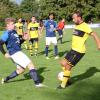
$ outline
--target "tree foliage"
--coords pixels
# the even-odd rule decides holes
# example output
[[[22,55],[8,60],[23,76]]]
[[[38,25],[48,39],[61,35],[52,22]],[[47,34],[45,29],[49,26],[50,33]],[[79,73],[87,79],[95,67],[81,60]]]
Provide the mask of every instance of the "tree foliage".
[[[56,19],[60,19],[58,18],[62,17],[67,19],[67,21],[71,21],[71,14],[76,10],[77,10],[81,11],[83,15],[85,20],[87,21],[92,19],[99,20],[100,20],[100,8],[99,10],[100,4],[100,0],[23,0],[23,2],[19,5],[16,4],[12,2],[9,1],[11,0],[0,0],[0,20],[5,18],[8,17],[13,17],[17,18],[22,17],[26,19],[28,19],[32,16],[34,15],[38,17],[39,18],[43,18],[43,19],[47,18],[49,13],[52,12],[54,12],[56,16]]]

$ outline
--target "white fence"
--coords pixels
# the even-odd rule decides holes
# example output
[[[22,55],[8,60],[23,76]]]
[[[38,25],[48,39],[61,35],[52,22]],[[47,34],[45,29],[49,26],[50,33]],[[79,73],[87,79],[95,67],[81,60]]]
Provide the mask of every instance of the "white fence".
[[[96,28],[100,27],[100,23],[95,23],[97,24],[89,24],[91,28]],[[65,25],[65,29],[70,28],[74,28],[75,25],[71,24],[72,25]]]

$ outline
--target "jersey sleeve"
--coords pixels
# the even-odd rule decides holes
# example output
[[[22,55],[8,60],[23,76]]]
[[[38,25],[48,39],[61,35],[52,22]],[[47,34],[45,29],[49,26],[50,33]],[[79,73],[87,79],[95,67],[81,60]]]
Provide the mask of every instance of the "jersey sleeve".
[[[57,22],[55,22],[54,27],[57,28]]]
[[[28,24],[28,31],[30,28],[30,24]]]
[[[44,25],[46,28],[48,24],[48,20],[47,19],[44,23]]]
[[[7,41],[8,37],[8,32],[7,31],[2,34],[0,39],[4,41],[5,43]]]
[[[87,25],[87,27],[85,29],[87,34],[91,34],[93,31],[89,25]]]

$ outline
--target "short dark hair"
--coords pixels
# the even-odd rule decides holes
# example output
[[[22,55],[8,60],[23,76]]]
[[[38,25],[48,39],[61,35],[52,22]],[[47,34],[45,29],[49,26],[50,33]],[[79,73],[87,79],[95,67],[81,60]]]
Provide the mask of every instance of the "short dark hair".
[[[55,16],[55,14],[53,13],[49,13],[49,17],[51,15]]]
[[[72,14],[76,14],[77,16],[82,18],[82,13],[80,11],[76,11]]]
[[[35,18],[37,17],[33,15],[32,17],[36,17]]]

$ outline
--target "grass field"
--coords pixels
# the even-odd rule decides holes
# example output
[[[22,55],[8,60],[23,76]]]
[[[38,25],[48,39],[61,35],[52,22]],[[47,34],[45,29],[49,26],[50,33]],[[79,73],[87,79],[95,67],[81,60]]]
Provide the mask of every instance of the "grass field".
[[[58,86],[59,82],[57,79],[57,75],[61,70],[59,63],[60,62],[58,61],[63,58],[65,53],[66,53],[70,50],[71,46],[71,42],[72,30],[69,30],[69,29],[65,31],[64,34],[63,44],[58,44],[60,58],[59,60],[55,60],[53,56],[53,47],[51,44],[50,50],[50,54],[49,52],[50,59],[48,60],[45,59],[44,51],[45,45],[44,36],[41,38],[40,39],[39,47],[40,46],[38,57],[32,56],[34,57],[30,57],[36,66],[40,77],[42,82],[48,86],[47,88],[38,88],[40,89],[35,88],[35,87],[32,80],[30,78],[28,72],[28,70],[23,74],[12,80],[8,83],[3,85],[0,84],[0,100],[100,100],[100,51],[97,50],[94,40],[90,37],[87,42],[87,50],[86,54],[83,58],[73,69],[71,75],[71,77],[73,84],[65,89],[61,90],[56,90],[55,88]],[[0,52],[0,79],[8,75],[15,70],[16,67],[15,66],[9,59],[5,59],[3,55]],[[94,29],[99,35],[100,37],[100,29]],[[23,49],[23,50],[29,57],[29,53],[27,50]]]

